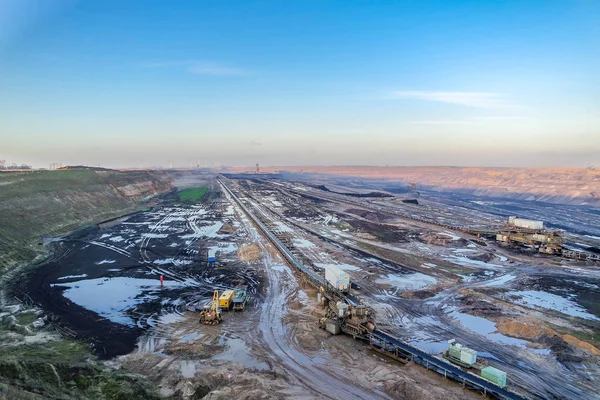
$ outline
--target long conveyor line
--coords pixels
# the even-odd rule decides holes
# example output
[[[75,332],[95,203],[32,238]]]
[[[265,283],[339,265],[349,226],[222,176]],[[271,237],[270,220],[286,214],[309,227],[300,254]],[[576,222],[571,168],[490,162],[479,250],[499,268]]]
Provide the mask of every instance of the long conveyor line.
[[[429,354],[424,351],[386,333],[375,328],[369,335],[369,342],[390,352],[395,351],[403,354],[414,362],[468,386],[501,399],[514,400],[524,400],[524,397],[500,387],[472,373],[466,372],[459,367],[442,360]],[[269,230],[241,201],[219,178],[219,183],[254,224],[259,228],[262,233],[280,252],[289,263],[306,275],[307,281],[317,288],[326,287],[330,293],[334,292],[336,297],[353,306],[358,304],[355,299],[336,290],[322,277],[298,261],[291,253]]]

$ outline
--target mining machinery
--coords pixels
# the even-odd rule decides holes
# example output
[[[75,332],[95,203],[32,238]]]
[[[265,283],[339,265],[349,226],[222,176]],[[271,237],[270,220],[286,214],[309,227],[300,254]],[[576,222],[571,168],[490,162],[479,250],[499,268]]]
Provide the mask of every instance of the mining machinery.
[[[219,307],[219,293],[217,289],[214,292],[212,301],[210,305],[206,305],[202,311],[200,311],[200,323],[207,325],[216,325],[222,322],[221,313]]]

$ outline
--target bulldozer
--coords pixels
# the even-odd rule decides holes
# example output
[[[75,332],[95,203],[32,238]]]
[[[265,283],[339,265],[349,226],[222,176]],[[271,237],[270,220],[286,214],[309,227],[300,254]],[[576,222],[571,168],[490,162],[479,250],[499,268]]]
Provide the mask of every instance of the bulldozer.
[[[204,308],[200,313],[200,318],[199,322],[206,325],[216,325],[222,322],[221,313],[219,307],[219,294],[218,290],[215,290],[213,296],[211,304],[204,307]]]

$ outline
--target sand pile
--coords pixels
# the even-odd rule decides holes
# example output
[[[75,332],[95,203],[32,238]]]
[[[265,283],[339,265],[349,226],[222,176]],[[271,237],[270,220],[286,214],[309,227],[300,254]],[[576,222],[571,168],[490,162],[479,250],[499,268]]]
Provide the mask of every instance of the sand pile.
[[[249,261],[254,261],[259,259],[261,255],[259,246],[255,243],[244,245],[239,247],[237,254],[240,261],[248,262]]]
[[[593,355],[600,356],[600,350],[589,343],[581,340],[571,335],[565,334],[561,335],[552,329],[536,325],[531,325],[515,321],[504,321],[496,323],[496,326],[499,332],[505,335],[533,341],[543,341],[556,336],[573,346],[577,348]]]

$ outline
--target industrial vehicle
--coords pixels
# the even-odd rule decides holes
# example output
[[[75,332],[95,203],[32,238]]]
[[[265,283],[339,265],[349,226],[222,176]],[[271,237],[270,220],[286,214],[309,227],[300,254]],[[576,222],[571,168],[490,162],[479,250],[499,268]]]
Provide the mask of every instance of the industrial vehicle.
[[[234,288],[233,305],[233,310],[236,311],[243,311],[245,308],[247,301],[247,293],[246,289],[240,288],[236,288],[235,290]]]
[[[239,207],[265,236],[279,251],[284,258],[294,267],[304,281],[319,290],[318,301],[326,310],[325,316],[319,320],[321,328],[325,329],[333,335],[344,333],[358,339],[368,341],[374,349],[378,348],[383,351],[389,356],[394,355],[396,359],[402,359],[415,362],[423,366],[476,389],[488,395],[509,400],[525,399],[521,396],[503,388],[502,374],[496,374],[492,378],[493,370],[486,370],[486,374],[465,372],[462,367],[454,365],[449,361],[445,361],[386,333],[375,326],[375,311],[361,299],[346,294],[322,274],[318,273],[298,261],[287,247],[265,225],[260,219],[256,217],[224,183],[219,180],[225,192],[229,194]]]
[[[219,307],[223,310],[231,310],[233,306],[233,302],[234,292],[233,290],[227,290],[223,291],[219,299]]]
[[[200,323],[208,325],[216,325],[222,322],[221,313],[219,307],[219,293],[216,289],[213,294],[213,298],[211,304],[204,307],[204,309],[200,311]]]
[[[449,345],[449,349],[442,353],[442,357],[446,359],[455,364],[462,366],[466,368],[472,368],[477,360],[477,352],[469,348],[465,347],[458,343],[457,344],[454,338],[448,341]]]
[[[481,377],[497,385],[502,388],[505,388],[507,375],[506,372],[490,366],[481,367],[480,364],[476,365],[477,361],[477,351],[465,347],[455,341],[455,339],[448,340],[449,346],[449,350],[445,350],[442,354],[442,357],[449,361],[462,367],[470,369],[473,368],[477,371],[481,368],[479,373]]]
[[[501,242],[512,243],[519,243],[530,246],[542,253],[551,254],[561,254],[563,249],[563,238],[560,231],[552,231],[545,229],[544,222],[519,218],[512,216],[508,219],[503,228],[496,233],[496,240]]]

